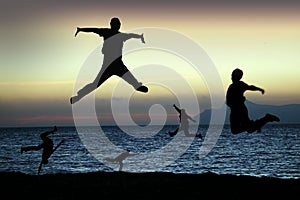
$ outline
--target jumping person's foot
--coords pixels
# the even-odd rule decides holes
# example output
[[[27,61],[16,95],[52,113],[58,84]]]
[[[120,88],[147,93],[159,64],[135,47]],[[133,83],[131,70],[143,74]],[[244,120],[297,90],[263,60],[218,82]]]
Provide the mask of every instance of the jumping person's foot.
[[[148,92],[148,88],[145,86],[141,86],[139,87],[135,90],[146,93]]]
[[[277,116],[267,113],[265,116],[268,121],[271,122],[275,122],[273,121],[279,122],[280,120]]]
[[[146,93],[148,92],[148,88],[146,86],[142,85],[143,84],[139,82],[140,85],[137,87],[136,86],[136,90],[141,92]]]
[[[78,96],[74,96],[70,98],[70,103],[73,104],[80,100],[80,97]]]

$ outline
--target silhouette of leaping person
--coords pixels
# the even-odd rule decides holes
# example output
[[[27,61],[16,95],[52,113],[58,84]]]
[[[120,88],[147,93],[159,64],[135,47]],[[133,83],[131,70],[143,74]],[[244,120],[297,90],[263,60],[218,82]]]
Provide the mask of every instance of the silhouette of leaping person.
[[[244,94],[247,90],[252,91],[259,91],[264,95],[264,89],[257,87],[253,85],[249,85],[240,80],[243,76],[243,71],[237,68],[231,74],[232,83],[229,87],[226,94],[226,103],[230,110],[230,122],[231,132],[234,134],[245,132],[252,133],[256,131],[260,133],[262,127],[269,122],[280,121],[280,119],[276,116],[272,115],[268,113],[263,117],[259,119],[254,121],[249,119],[248,113],[248,109],[244,103],[246,99]]]
[[[186,113],[185,109],[182,109],[178,108],[174,103],[173,106],[179,114],[180,125],[175,131],[171,132],[169,132],[169,134],[171,137],[175,136],[178,132],[183,130],[185,135],[185,136],[190,137],[198,137],[202,138],[202,135],[200,134],[190,134],[189,131],[189,121],[187,120],[190,120],[194,122],[196,122],[196,120],[195,120]]]
[[[38,174],[39,176],[42,166],[42,164],[48,164],[48,160],[53,153],[64,141],[63,139],[55,148],[53,148],[54,146],[52,139],[51,139],[47,136],[50,134],[52,134],[57,131],[57,127],[55,126],[53,130],[44,132],[40,134],[40,136],[43,141],[44,142],[36,146],[33,146],[21,147],[21,155],[23,152],[32,151],[36,151],[42,149],[43,149],[42,155],[42,159],[38,169]]]
[[[109,78],[114,75],[119,76],[130,84],[138,91],[146,93],[148,92],[148,88],[138,81],[132,74],[125,65],[122,60],[122,51],[124,42],[132,38],[141,39],[142,42],[145,43],[143,34],[139,35],[134,33],[123,33],[119,31],[121,24],[120,20],[115,17],[110,20],[110,28],[83,28],[77,27],[77,31],[75,32],[75,38],[79,32],[95,33],[104,38],[104,41],[102,49],[102,54],[104,55],[102,67],[95,79],[92,83],[88,84],[77,92],[77,95],[70,98],[70,103],[73,104],[97,88]]]
[[[126,150],[126,151],[117,156],[118,157],[112,158],[105,158],[105,160],[111,162],[115,162],[119,163],[119,171],[122,171],[123,166],[123,162],[127,157],[136,155],[138,154],[131,153],[130,150]]]

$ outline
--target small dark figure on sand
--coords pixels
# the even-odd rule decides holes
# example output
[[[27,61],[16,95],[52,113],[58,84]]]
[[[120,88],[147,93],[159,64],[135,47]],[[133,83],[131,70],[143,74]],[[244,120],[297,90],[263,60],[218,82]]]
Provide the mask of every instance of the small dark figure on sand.
[[[202,135],[200,134],[190,134],[189,131],[189,120],[193,121],[191,122],[196,122],[196,120],[195,120],[186,113],[185,109],[181,109],[174,104],[172,105],[179,114],[180,125],[176,130],[169,132],[169,134],[171,137],[175,136],[178,132],[183,130],[185,135],[185,136],[190,137],[197,137],[202,138]]]
[[[39,176],[42,166],[42,164],[48,164],[48,160],[53,153],[64,141],[63,139],[54,149],[54,145],[52,139],[49,138],[48,135],[52,134],[57,131],[57,127],[56,126],[52,129],[54,130],[44,132],[40,134],[40,136],[43,141],[42,143],[36,146],[33,146],[21,147],[21,155],[23,152],[32,151],[36,151],[42,149],[43,149],[42,155],[42,159],[38,169],[38,174]]]
[[[227,91],[226,98],[226,103],[230,110],[230,120],[231,132],[234,134],[245,132],[252,133],[256,131],[261,133],[261,128],[269,122],[275,122],[273,121],[279,122],[280,120],[278,117],[268,113],[263,117],[257,120],[250,120],[247,108],[244,102],[245,102],[246,98],[245,98],[244,94],[247,90],[252,91],[259,91],[264,95],[264,89],[257,87],[253,85],[249,85],[240,80],[243,76],[243,71],[237,68],[237,69],[233,70],[231,77],[233,83],[229,87]]]
[[[119,32],[121,25],[119,18],[113,17],[110,22],[110,28],[80,28],[78,27],[74,37],[76,37],[79,32],[95,33],[104,38],[104,41],[102,49],[102,54],[104,55],[102,67],[95,79],[92,83],[88,84],[78,91],[76,95],[70,98],[70,103],[73,104],[97,88],[109,78],[114,75],[119,76],[135,88],[139,92],[148,93],[148,88],[138,81],[128,69],[125,65],[122,60],[122,51],[124,42],[132,38],[139,39],[144,43],[145,43],[143,34],[125,33]]]

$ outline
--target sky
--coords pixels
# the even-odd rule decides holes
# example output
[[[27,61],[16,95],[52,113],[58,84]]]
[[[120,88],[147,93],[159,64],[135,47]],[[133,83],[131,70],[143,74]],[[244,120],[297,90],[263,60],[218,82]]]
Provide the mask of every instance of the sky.
[[[90,54],[95,52],[102,43],[103,39],[94,34],[81,34],[74,38],[76,27],[109,27],[109,22],[112,17],[119,17],[122,23],[121,32],[149,27],[153,27],[175,31],[191,39],[201,47],[214,64],[221,79],[223,88],[215,91],[221,100],[230,82],[230,76],[233,69],[239,68],[244,71],[243,81],[264,88],[266,92],[263,96],[257,92],[247,92],[247,99],[259,104],[281,105],[290,104],[300,104],[299,88],[300,62],[299,54],[300,50],[300,3],[296,1],[196,1],[191,0],[179,1],[138,0],[82,1],[77,0],[49,1],[23,0],[25,1],[3,0],[0,4],[0,88],[1,92],[0,103],[0,126],[38,126],[69,125],[73,124],[72,106],[69,102],[69,98],[76,93],[79,75]],[[188,63],[165,52],[153,51],[149,50],[129,54],[123,59],[129,64],[128,68],[134,72],[138,79],[151,82],[152,77],[152,93],[146,95],[134,94],[129,98],[126,91],[133,91],[130,87],[115,77],[108,81],[95,91],[100,118],[110,120],[110,113],[111,96],[115,100],[130,98],[130,108],[132,117],[143,122],[150,120],[148,111],[153,104],[160,104],[165,107],[172,120],[176,120],[177,115],[171,105],[176,102],[176,98],[166,91],[169,83],[174,87],[180,89],[181,78],[189,79],[191,88],[195,91],[201,111],[211,107],[210,92],[204,78],[198,82],[193,80],[195,74],[186,67]],[[178,80],[168,79],[164,88],[153,83],[166,80],[168,72],[158,72],[157,66],[153,66],[152,70],[144,71],[137,67],[146,61],[150,64],[152,58],[154,65],[159,61],[164,64],[172,66],[183,74]],[[102,61],[99,53],[98,68],[87,69],[90,76],[88,82],[99,72]],[[182,98],[189,99],[189,93],[183,88],[178,94]],[[123,88],[119,94],[111,95],[116,84]],[[196,115],[199,109],[188,108],[191,115]],[[146,42],[152,40],[145,35]],[[173,43],[180,46],[180,40]],[[166,40],[163,36],[157,40]],[[118,113],[122,116],[122,110]]]

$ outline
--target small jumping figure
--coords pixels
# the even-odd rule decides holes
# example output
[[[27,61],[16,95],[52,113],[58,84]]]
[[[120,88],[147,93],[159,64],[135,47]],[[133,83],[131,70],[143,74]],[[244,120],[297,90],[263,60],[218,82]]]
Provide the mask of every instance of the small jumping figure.
[[[48,164],[48,160],[53,153],[64,141],[63,139],[55,148],[53,148],[54,146],[52,139],[49,138],[48,135],[52,134],[57,131],[57,127],[56,126],[52,129],[54,130],[44,132],[40,134],[40,136],[43,141],[42,143],[36,146],[33,146],[21,147],[21,155],[23,152],[32,151],[36,151],[42,149],[43,149],[42,155],[42,159],[38,169],[38,174],[39,176],[42,166],[42,164]]]
[[[175,131],[169,132],[169,135],[172,137],[176,135],[179,131],[183,130],[185,135],[185,136],[190,137],[197,137],[202,138],[202,135],[200,134],[190,134],[189,131],[189,121],[187,120],[191,120],[192,122],[196,122],[196,120],[195,120],[186,113],[185,109],[182,109],[178,108],[174,103],[173,106],[179,114],[180,125]]]
[[[74,37],[76,37],[79,32],[91,32],[99,35],[99,36],[104,38],[104,41],[102,49],[102,54],[104,55],[102,67],[95,79],[92,83],[88,84],[78,91],[76,95],[70,98],[70,103],[73,104],[97,88],[108,79],[114,75],[119,76],[135,88],[135,90],[145,93],[148,93],[148,88],[138,81],[128,69],[125,65],[122,60],[122,51],[124,42],[132,38],[140,39],[142,43],[146,43],[145,42],[143,34],[125,33],[119,32],[121,24],[120,20],[115,17],[111,19],[110,24],[111,28],[82,28],[78,27]]]
[[[252,91],[259,91],[264,95],[264,89],[258,87],[253,85],[249,85],[240,80],[243,76],[243,71],[237,68],[231,74],[232,83],[229,87],[226,94],[226,103],[230,110],[230,122],[231,132],[234,134],[245,132],[252,133],[256,131],[261,133],[261,129],[266,123],[275,121],[278,122],[281,120],[278,117],[268,113],[263,117],[259,119],[254,121],[249,119],[248,113],[248,109],[244,103],[246,99],[244,94],[247,90]]]
[[[136,155],[138,154],[131,153],[130,150],[126,150],[126,151],[117,156],[118,157],[112,158],[105,158],[106,161],[119,163],[119,171],[122,171],[123,166],[123,162],[127,157]]]

